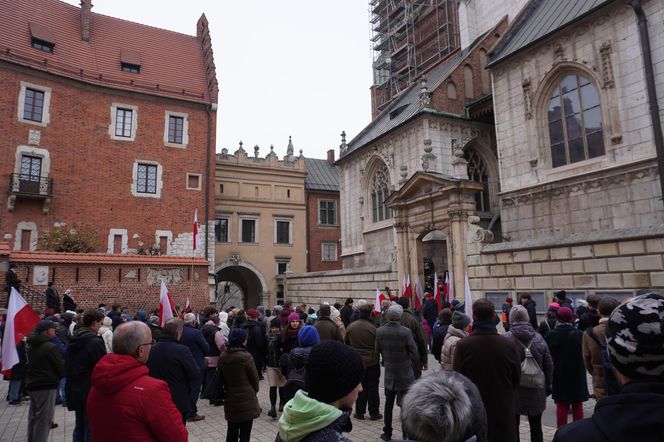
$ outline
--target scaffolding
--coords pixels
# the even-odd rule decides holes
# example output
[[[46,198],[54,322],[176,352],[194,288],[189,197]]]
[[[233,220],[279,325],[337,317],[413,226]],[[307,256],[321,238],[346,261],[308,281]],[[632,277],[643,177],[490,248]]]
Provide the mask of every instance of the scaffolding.
[[[372,89],[372,108],[374,116],[387,107],[400,93],[411,85],[421,74],[440,60],[444,59],[460,45],[457,28],[457,0],[369,0],[370,16],[372,35],[374,82]]]

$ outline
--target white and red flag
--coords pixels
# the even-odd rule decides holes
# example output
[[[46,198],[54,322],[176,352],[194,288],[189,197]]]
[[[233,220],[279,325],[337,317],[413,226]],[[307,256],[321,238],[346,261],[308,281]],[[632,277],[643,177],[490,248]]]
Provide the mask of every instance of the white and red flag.
[[[409,275],[405,275],[404,278],[402,290],[402,295],[400,295],[408,298],[411,299],[412,295],[412,289]]]
[[[378,313],[381,313],[381,306],[383,301],[388,300],[389,300],[389,297],[385,294],[380,291],[381,290],[377,288],[375,298],[374,311]]]
[[[193,225],[193,251],[195,252],[197,249],[198,243],[197,245],[198,239],[198,222],[197,209],[195,209]]]
[[[174,317],[173,315],[174,305],[169,292],[162,278],[161,284],[159,310],[160,326],[163,327],[166,321]]]
[[[438,308],[439,311],[442,310],[443,298],[443,293],[441,293],[441,286],[438,280],[437,272],[435,272],[434,277],[434,300],[436,301]]]
[[[455,297],[454,294],[454,283],[452,279],[452,276],[451,271],[449,271],[445,273],[444,290],[445,299],[447,302],[451,304]]]
[[[40,320],[39,316],[29,305],[16,289],[12,288],[10,294],[7,316],[2,343],[1,356],[1,371],[3,375],[10,375],[12,367],[19,362],[19,356],[16,347],[20,341],[32,331]]]
[[[469,281],[468,274],[465,272],[464,291],[465,313],[469,318],[473,318],[472,307],[472,299]]]
[[[419,277],[417,277],[415,281],[414,295],[413,300],[412,306],[414,309],[421,310],[422,306],[423,290],[419,282]]]
[[[191,310],[191,306],[190,301],[188,296],[186,299],[184,310],[184,313],[190,313],[192,309]]]

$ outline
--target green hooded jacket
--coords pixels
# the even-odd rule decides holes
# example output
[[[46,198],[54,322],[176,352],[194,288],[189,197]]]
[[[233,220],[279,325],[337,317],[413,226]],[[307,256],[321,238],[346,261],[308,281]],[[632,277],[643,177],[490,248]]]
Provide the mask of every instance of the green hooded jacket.
[[[342,416],[342,411],[335,407],[318,401],[308,397],[307,393],[300,389],[294,397],[286,404],[282,415],[279,420],[279,435],[282,441],[287,442],[299,442],[309,434],[324,428],[328,426]]]

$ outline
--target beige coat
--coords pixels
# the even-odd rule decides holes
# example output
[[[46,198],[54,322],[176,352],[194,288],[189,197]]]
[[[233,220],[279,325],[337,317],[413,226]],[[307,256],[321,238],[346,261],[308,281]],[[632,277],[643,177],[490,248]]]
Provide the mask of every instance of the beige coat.
[[[441,366],[444,371],[453,371],[454,358],[454,354],[458,341],[469,334],[466,331],[460,330],[450,325],[446,337],[445,335],[443,346],[441,352]]]
[[[582,351],[584,364],[588,372],[592,377],[593,390],[596,401],[606,397],[606,393],[604,383],[604,378],[602,362],[602,354],[601,349],[593,339],[588,334],[584,332],[582,342]],[[605,332],[608,318],[601,318],[598,325],[593,328],[593,332],[601,342],[606,343]]]

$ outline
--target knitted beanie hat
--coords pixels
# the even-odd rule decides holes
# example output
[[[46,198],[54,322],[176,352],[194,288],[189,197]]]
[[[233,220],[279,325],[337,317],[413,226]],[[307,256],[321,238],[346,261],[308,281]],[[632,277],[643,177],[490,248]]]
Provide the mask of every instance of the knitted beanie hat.
[[[364,376],[365,368],[359,353],[353,348],[334,340],[326,340],[312,348],[306,365],[305,388],[311,398],[329,404],[347,395],[360,384]]]
[[[301,347],[310,347],[315,345],[320,342],[320,337],[316,328],[312,326],[305,326],[298,331],[298,342]]]
[[[451,325],[455,328],[459,330],[465,330],[469,325],[471,321],[470,317],[459,311],[454,311],[452,316]]]
[[[280,328],[281,326],[281,322],[279,318],[273,318],[270,322],[270,327],[273,328]]]
[[[246,311],[246,315],[251,318],[253,318],[255,319],[260,317],[260,313],[255,309],[249,309]]]
[[[622,374],[633,379],[664,376],[664,297],[654,293],[648,293],[631,299],[614,310],[609,319],[606,330],[606,338],[612,364]]]
[[[509,322],[511,323],[523,321],[528,322],[529,320],[529,316],[526,308],[521,305],[518,305],[511,308],[509,315]]]
[[[300,317],[298,313],[293,312],[288,315],[288,322],[295,321],[300,321],[301,318]]]
[[[399,321],[403,313],[403,308],[400,304],[395,304],[391,306],[388,309],[386,316],[388,321]]]
[[[242,346],[247,338],[247,334],[244,328],[239,328],[235,327],[230,330],[229,334],[228,339],[229,346],[234,347]]]
[[[574,315],[571,309],[567,307],[562,307],[557,310],[557,311],[556,315],[559,322],[565,323],[569,323],[573,322],[574,316]]]

